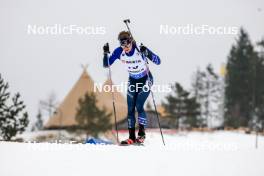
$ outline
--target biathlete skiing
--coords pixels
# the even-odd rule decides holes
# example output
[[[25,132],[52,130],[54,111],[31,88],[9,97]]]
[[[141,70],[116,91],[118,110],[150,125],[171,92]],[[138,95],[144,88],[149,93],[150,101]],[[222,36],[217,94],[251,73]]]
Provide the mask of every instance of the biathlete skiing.
[[[153,83],[153,77],[146,63],[148,58],[149,59],[158,66],[161,62],[160,58],[145,46],[142,45],[138,48],[130,32],[128,31],[123,31],[118,34],[118,39],[121,45],[115,49],[110,56],[110,51],[108,43],[104,45],[103,49],[104,53],[103,62],[103,66],[107,68],[109,67],[117,60],[121,61],[121,62],[127,70],[129,74],[128,82],[127,99],[127,103],[128,111],[127,118],[129,135],[128,139],[121,141],[121,144],[130,145],[135,143],[142,144],[146,137],[145,129],[147,125],[147,117],[144,109],[144,105],[150,93],[150,88]],[[136,120],[135,113],[137,109],[138,115],[137,119],[139,131],[136,137],[136,132],[135,130]],[[146,89],[145,86],[149,86]]]

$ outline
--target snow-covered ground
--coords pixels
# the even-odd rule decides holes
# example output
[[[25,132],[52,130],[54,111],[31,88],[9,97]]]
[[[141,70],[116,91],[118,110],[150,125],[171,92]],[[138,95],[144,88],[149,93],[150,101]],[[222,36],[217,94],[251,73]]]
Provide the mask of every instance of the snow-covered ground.
[[[255,148],[255,135],[251,135],[235,132],[195,132],[165,133],[164,138],[167,146],[163,147],[159,133],[151,131],[148,134],[145,146],[133,146],[129,147],[110,145],[70,144],[31,143],[0,142],[0,176],[73,176],[106,175],[123,176],[148,175],[157,176],[155,175],[192,176],[264,176],[264,136],[259,137],[258,145],[258,149]],[[120,139],[125,138],[127,134],[121,132]]]

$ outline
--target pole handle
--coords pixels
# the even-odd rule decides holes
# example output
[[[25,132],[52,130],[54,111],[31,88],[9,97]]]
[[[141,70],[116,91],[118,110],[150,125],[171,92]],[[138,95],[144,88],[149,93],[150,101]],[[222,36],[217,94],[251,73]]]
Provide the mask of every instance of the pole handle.
[[[130,23],[130,19],[126,19],[122,21],[125,23]]]

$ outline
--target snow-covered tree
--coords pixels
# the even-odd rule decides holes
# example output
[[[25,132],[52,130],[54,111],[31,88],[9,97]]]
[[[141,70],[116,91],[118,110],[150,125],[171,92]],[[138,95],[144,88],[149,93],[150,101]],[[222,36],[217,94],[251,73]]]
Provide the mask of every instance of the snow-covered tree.
[[[6,84],[0,74],[0,134],[4,140],[10,140],[19,133],[20,133],[24,132],[29,122],[27,112],[24,111],[25,107],[24,102],[20,100],[20,95],[19,93],[15,94],[12,98],[10,98],[10,94],[8,91],[9,86],[7,82]]]
[[[192,92],[197,101],[200,103],[201,107],[201,115],[200,113],[201,126],[205,125],[209,127],[212,127],[212,123],[214,120],[219,118],[220,112],[219,108],[221,103],[220,97],[221,93],[220,89],[221,87],[221,83],[219,77],[215,72],[211,64],[208,64],[205,71],[201,71],[199,68],[196,72],[194,78],[192,82]]]

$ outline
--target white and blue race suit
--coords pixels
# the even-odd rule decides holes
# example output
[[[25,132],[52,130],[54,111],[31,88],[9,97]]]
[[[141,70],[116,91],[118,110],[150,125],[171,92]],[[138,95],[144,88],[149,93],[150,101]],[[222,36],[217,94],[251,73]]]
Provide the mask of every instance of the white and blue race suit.
[[[144,59],[148,58],[150,60],[154,63],[158,65],[162,62],[159,57],[147,48],[145,54],[147,58],[144,58],[133,43],[131,51],[127,53],[120,47],[116,48],[110,56],[110,57],[106,54],[104,55],[103,62],[103,67],[107,67],[112,64],[118,59],[123,63],[127,70],[129,74],[127,97],[128,113],[127,117],[128,123],[128,128],[135,128],[136,119],[135,116],[135,108],[137,108],[138,116],[138,122],[140,125],[147,126],[147,119],[146,114],[144,110],[144,104],[146,100],[149,95],[150,91],[144,91],[143,86],[147,84],[149,85],[153,85],[153,78],[151,73],[146,65],[146,61]]]

